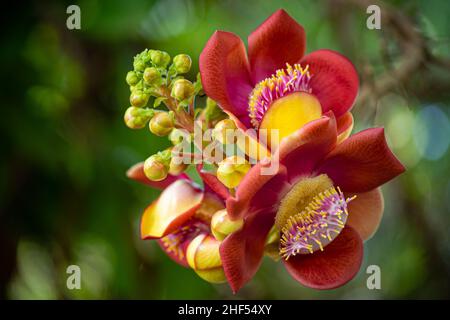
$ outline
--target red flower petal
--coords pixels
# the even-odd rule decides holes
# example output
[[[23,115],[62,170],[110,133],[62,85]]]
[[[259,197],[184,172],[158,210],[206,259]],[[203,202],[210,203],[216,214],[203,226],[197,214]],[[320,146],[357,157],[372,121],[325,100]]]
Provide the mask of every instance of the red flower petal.
[[[356,98],[358,92],[359,82],[357,73],[352,63],[347,58],[336,52],[330,50],[322,49],[313,52],[305,56],[300,62],[303,67],[309,66],[309,70],[312,76],[310,83],[312,89],[312,93],[317,96],[322,106],[323,113],[332,110],[337,118],[350,110]]]
[[[248,37],[249,53],[249,57],[253,82],[256,83],[274,74],[277,69],[281,69],[286,67],[286,63],[293,64],[297,63],[302,57],[305,51],[306,42],[304,29],[292,18],[283,10],[278,10],[266,20]]]
[[[248,171],[238,188],[235,196],[227,199],[226,204],[228,213],[231,219],[235,220],[247,217],[269,206],[272,207],[278,202],[282,189],[286,186],[287,180],[286,168],[282,165],[278,165],[278,169],[273,175],[262,174],[262,168],[271,164],[264,161],[263,162],[259,162]]]
[[[183,173],[177,176],[168,175],[166,179],[159,181],[153,181],[148,179],[145,175],[143,169],[144,165],[143,161],[132,166],[126,173],[127,177],[131,179],[161,190],[166,188],[174,182],[180,179],[184,179],[190,181],[189,176]]]
[[[235,293],[247,282],[252,278],[259,268],[264,253],[265,241],[268,234],[274,222],[275,211],[266,211],[254,215],[246,219],[242,229],[229,235],[221,244],[220,251],[222,263],[226,277],[234,293]]]
[[[384,209],[384,202],[380,187],[368,192],[356,194],[356,198],[348,204],[348,209],[349,215],[346,223],[358,232],[364,241],[369,239],[377,230],[382,218]],[[344,195],[349,198],[355,194],[348,193]]]
[[[240,38],[232,33],[220,31],[216,31],[208,41],[200,56],[199,64],[202,82],[205,93],[211,98],[218,102],[223,109],[232,113],[247,127],[251,127],[248,112],[248,97],[253,87],[250,79],[248,62],[244,44]]]
[[[205,188],[209,187],[210,189],[224,200],[226,200],[230,196],[228,188],[223,185],[214,174],[204,171],[203,170],[203,166],[204,165],[201,164],[197,165],[197,170],[205,185]]]
[[[321,161],[332,149],[336,143],[336,122],[333,116],[331,117],[323,117],[317,120],[312,121],[291,135],[283,139],[278,150],[278,156],[281,162],[288,170],[289,181],[291,182],[300,176],[309,175],[315,167],[318,161]]]
[[[203,192],[199,189],[195,187],[192,183],[185,180],[178,180],[163,191],[158,199],[145,209],[144,213],[141,220],[141,239],[153,239],[163,237],[173,232],[193,216],[201,204],[203,197]]]
[[[345,192],[366,192],[382,185],[402,173],[405,169],[389,148],[386,142],[383,128],[373,128],[365,130],[353,135],[341,143],[332,151],[327,156],[318,168],[318,172],[327,174],[333,181],[338,186]]]
[[[311,254],[300,254],[292,257],[284,261],[285,266],[293,278],[305,286],[316,289],[331,289],[339,287],[351,280],[355,276],[359,270],[361,265],[363,254],[363,243],[358,233],[350,227],[346,226],[334,241],[327,245],[323,251],[318,251]]]

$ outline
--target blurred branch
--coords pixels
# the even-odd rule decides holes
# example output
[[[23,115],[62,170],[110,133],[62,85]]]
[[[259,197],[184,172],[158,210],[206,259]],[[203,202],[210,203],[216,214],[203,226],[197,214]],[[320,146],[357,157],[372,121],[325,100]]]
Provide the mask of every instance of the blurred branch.
[[[371,70],[367,70],[365,78],[358,97],[357,103],[363,105],[379,99],[385,95],[397,89],[406,87],[416,73],[426,66],[432,64],[440,66],[450,71],[450,60],[434,55],[429,48],[429,42],[419,30],[411,19],[402,12],[392,6],[381,1],[374,1],[380,6],[381,10],[382,28],[388,31],[397,44],[401,52],[399,57],[395,61],[396,67],[391,63],[389,68],[379,75],[371,79]],[[375,4],[373,0],[330,0],[343,5],[356,6],[365,11],[369,5]],[[434,88],[435,84],[438,80],[432,78],[427,83],[427,88]],[[386,62],[386,55],[382,54],[385,62]]]

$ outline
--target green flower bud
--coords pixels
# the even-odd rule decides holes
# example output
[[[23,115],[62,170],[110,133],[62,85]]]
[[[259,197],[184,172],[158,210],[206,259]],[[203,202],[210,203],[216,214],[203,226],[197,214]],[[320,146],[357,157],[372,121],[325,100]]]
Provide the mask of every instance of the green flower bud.
[[[190,143],[192,139],[189,133],[183,130],[178,129],[174,128],[169,135],[169,139],[172,143],[175,146],[183,142],[187,142]]]
[[[185,54],[180,54],[176,56],[175,56],[173,60],[173,64],[175,69],[177,73],[181,74],[189,72],[190,69],[192,64],[192,61],[189,55]]]
[[[152,133],[158,136],[165,136],[167,135],[173,130],[174,126],[174,121],[173,116],[172,116],[166,112],[158,112],[151,120],[149,124],[149,128]]]
[[[168,166],[162,160],[158,154],[154,155],[153,155],[147,159],[144,163],[144,172],[147,178],[153,181],[160,181],[166,178],[168,174]]]
[[[130,102],[132,106],[139,107],[143,107],[147,104],[149,99],[149,95],[144,93],[136,90],[132,92],[130,96]]]
[[[124,115],[124,121],[127,126],[132,129],[140,129],[146,126],[147,123],[153,115],[153,110],[148,110],[136,107],[129,107],[126,111]]]
[[[172,175],[178,175],[185,171],[188,166],[187,164],[181,163],[176,163],[175,158],[171,158],[171,159],[169,167],[169,173]]]
[[[150,50],[149,53],[152,61],[155,66],[159,67],[166,68],[170,62],[170,55],[166,52],[158,50]]]
[[[251,166],[245,159],[237,156],[232,156],[227,158],[220,162],[217,171],[217,177],[225,186],[229,188],[233,188],[237,187],[248,171],[250,170]]]
[[[182,101],[187,99],[191,97],[194,93],[194,85],[189,80],[185,79],[179,79],[174,82],[174,83],[172,87],[171,94],[172,97],[180,101]]]
[[[139,78],[136,73],[137,72],[131,71],[129,71],[126,76],[126,81],[129,86],[134,86],[139,82]]]
[[[236,130],[237,128],[233,120],[229,119],[224,119],[217,123],[214,128],[212,132],[212,134],[213,138],[223,144],[230,144],[235,143],[236,137]]]
[[[135,71],[138,71],[143,72],[146,66],[145,62],[138,58],[134,60],[133,64]]]
[[[157,68],[153,67],[149,67],[145,69],[144,73],[143,78],[146,84],[150,86],[159,83],[161,79],[161,75]]]
[[[230,234],[235,232],[242,228],[243,224],[243,220],[241,219],[234,221],[229,218],[226,208],[218,211],[212,216],[211,223],[211,230],[215,238],[219,241],[223,240]]]

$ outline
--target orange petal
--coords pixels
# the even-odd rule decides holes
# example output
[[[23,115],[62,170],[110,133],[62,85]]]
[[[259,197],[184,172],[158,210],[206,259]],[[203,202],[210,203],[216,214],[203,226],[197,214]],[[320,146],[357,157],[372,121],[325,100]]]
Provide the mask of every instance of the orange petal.
[[[348,138],[350,135],[352,131],[354,125],[354,121],[353,116],[351,113],[352,112],[348,112],[343,115],[337,119],[338,140],[337,142],[339,143]]]
[[[172,232],[193,216],[200,205],[203,197],[202,191],[194,186],[191,182],[182,179],[173,183],[161,193],[160,197],[149,206],[145,210],[141,220],[141,235],[142,239],[149,239],[160,238]]]
[[[384,202],[380,187],[367,192],[357,194],[356,198],[348,204],[349,218],[348,216],[347,224],[354,228],[360,235],[364,241],[372,237],[378,228],[384,211]],[[346,197],[352,196],[354,194],[346,194]]]

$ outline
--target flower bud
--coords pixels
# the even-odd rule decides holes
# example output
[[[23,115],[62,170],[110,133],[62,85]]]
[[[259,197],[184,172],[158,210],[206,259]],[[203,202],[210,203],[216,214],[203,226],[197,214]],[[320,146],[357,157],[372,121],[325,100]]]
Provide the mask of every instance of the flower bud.
[[[189,72],[190,69],[192,64],[192,61],[189,55],[185,54],[180,54],[176,56],[175,56],[173,60],[173,64],[175,69],[177,73],[181,74]]]
[[[149,51],[150,57],[154,65],[158,67],[166,68],[167,66],[170,62],[170,55],[166,52],[158,50],[151,50]]]
[[[166,178],[168,174],[168,166],[162,160],[158,155],[153,155],[151,156],[145,160],[144,165],[144,172],[147,178],[153,181],[160,181]]]
[[[234,232],[242,228],[243,224],[243,220],[242,219],[234,221],[230,219],[225,208],[216,212],[213,216],[211,222],[211,229],[214,236],[218,241],[222,241],[225,237]]]
[[[137,72],[131,71],[129,71],[126,76],[126,81],[129,86],[133,86],[137,84],[139,82],[139,78],[136,73]]]
[[[136,90],[132,92],[130,96],[130,103],[133,105],[131,106],[139,107],[143,107],[147,104],[149,99],[149,95],[137,90]]]
[[[225,119],[220,121],[219,121],[214,128],[212,134],[213,138],[223,144],[231,144],[235,142],[236,138],[235,133],[236,135],[236,130],[237,128],[233,120],[229,119]]]
[[[182,162],[182,159],[176,159],[176,157],[172,157],[170,162],[169,169],[169,174],[176,176],[180,174],[185,171],[188,166],[188,165]]]
[[[135,59],[133,63],[133,66],[136,72],[137,71],[143,72],[146,66],[145,62],[138,58],[139,59]]]
[[[237,187],[247,172],[252,166],[244,159],[240,157],[236,156],[232,156],[227,158],[220,162],[217,171],[217,177],[225,186],[229,188],[233,188]]]
[[[153,67],[149,67],[145,69],[144,73],[143,78],[146,84],[150,86],[156,84],[158,84],[161,79],[161,75],[157,68]]]
[[[190,143],[192,139],[191,140],[191,136],[187,131],[174,128],[169,135],[169,139],[172,143],[175,146],[180,144],[181,143]]]
[[[179,79],[174,82],[171,93],[171,96],[176,99],[180,101],[186,100],[187,99],[191,97],[194,93],[194,85],[189,80],[185,79]]]
[[[124,121],[129,128],[134,129],[140,129],[146,126],[147,123],[152,116],[154,111],[150,110],[146,110],[141,108],[135,107],[129,107],[126,111],[124,115]]]
[[[174,127],[174,121],[173,116],[166,112],[159,112],[154,115],[154,117],[150,120],[149,127],[150,131],[154,134],[158,136],[165,136],[169,134],[172,130]]]
[[[200,234],[194,238],[188,246],[186,252],[186,258],[189,265],[201,278],[211,283],[221,283],[226,281],[226,278],[223,269],[219,251],[220,243],[213,236],[205,234]]]

